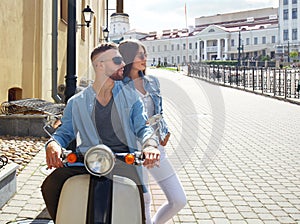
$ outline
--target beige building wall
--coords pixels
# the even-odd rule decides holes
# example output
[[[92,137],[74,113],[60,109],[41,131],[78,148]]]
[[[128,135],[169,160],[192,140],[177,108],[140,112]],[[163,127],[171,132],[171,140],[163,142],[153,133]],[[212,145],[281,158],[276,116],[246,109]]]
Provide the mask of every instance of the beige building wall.
[[[52,0],[1,0],[0,9],[0,21],[2,29],[0,37],[0,47],[1,51],[0,58],[0,104],[9,99],[8,94],[10,88],[19,88],[17,98],[37,98],[52,101],[52,66],[51,62],[52,54]],[[89,57],[90,53],[95,46],[99,44],[99,40],[103,39],[101,35],[102,28],[105,24],[105,0],[96,1],[90,0],[75,1],[77,2],[77,20],[79,24],[83,23],[81,13],[82,9],[88,5],[95,12],[93,21],[90,25],[90,28],[85,27],[78,29],[76,36],[77,60],[76,64],[77,80],[78,85],[81,78],[89,79],[93,79],[93,72],[90,65]],[[58,64],[57,69],[58,81],[58,85],[65,83],[67,54],[67,23],[61,19],[61,3],[68,0],[57,0],[58,4]]]
[[[40,82],[41,84],[41,76],[39,75],[41,72],[41,13],[40,9],[42,1],[26,0],[27,1],[13,0],[2,0],[0,6],[0,18],[2,30],[0,37],[1,56],[0,57],[0,75],[1,79],[0,86],[0,103],[8,99],[8,90],[11,88],[19,88],[23,89],[22,94],[22,98],[39,96],[41,93]]]

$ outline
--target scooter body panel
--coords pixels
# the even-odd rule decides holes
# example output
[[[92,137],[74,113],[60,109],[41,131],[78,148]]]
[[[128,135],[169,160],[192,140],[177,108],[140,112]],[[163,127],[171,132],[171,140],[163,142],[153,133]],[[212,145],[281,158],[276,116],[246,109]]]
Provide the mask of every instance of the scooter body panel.
[[[64,184],[60,196],[57,212],[56,220],[55,224],[64,224],[68,223],[77,224],[81,224],[86,223],[88,204],[89,195],[90,179],[90,175],[78,175],[68,179]]]
[[[138,187],[135,182],[128,178],[120,176],[114,175],[113,178],[113,188],[112,219],[112,224],[139,224],[143,223],[142,220],[142,213],[143,213],[142,209],[140,193]]]

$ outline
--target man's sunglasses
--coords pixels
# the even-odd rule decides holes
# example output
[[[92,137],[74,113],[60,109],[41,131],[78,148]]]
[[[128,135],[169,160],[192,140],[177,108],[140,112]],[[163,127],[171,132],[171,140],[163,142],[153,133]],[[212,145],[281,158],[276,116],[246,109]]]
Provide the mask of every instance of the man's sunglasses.
[[[113,64],[119,65],[124,61],[122,57],[120,56],[116,56],[112,58],[111,60],[115,63]],[[108,60],[103,60],[99,62],[102,62],[109,61],[110,59]]]

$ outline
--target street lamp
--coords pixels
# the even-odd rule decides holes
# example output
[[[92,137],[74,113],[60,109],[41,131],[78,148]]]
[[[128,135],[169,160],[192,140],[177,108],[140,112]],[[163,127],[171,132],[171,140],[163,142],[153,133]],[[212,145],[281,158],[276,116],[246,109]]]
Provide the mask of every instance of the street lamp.
[[[94,13],[89,6],[88,4],[86,8],[84,8],[84,10],[82,12],[84,18],[85,24],[77,24],[78,27],[85,26],[89,27],[91,22],[92,22],[93,15]]]
[[[106,42],[108,41],[109,31],[107,27],[103,30],[103,36]]]
[[[87,28],[88,26],[89,28],[89,24],[91,23],[93,16],[94,13],[89,6],[88,4],[87,7],[82,11]]]

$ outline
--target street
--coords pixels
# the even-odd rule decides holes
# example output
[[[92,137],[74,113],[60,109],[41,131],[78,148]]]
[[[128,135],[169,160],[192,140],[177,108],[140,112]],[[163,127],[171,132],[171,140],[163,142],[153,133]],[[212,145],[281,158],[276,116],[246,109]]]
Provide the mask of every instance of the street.
[[[203,224],[209,223],[270,224],[295,224],[300,223],[300,149],[299,145],[300,137],[300,106],[286,102],[231,88],[213,85],[195,78],[189,77],[185,74],[161,69],[153,69],[149,68],[146,74],[152,74],[160,79],[163,102],[164,114],[171,133],[170,140],[166,147],[167,153],[175,168],[181,180],[188,199],[187,205],[168,223]],[[18,184],[18,193],[0,211],[0,224],[4,224],[9,221],[40,217],[45,207],[40,192],[40,186],[45,176],[41,170],[45,167],[44,150],[40,152],[20,174],[17,178]],[[163,193],[152,180],[151,189],[153,200],[153,214],[165,200]]]

